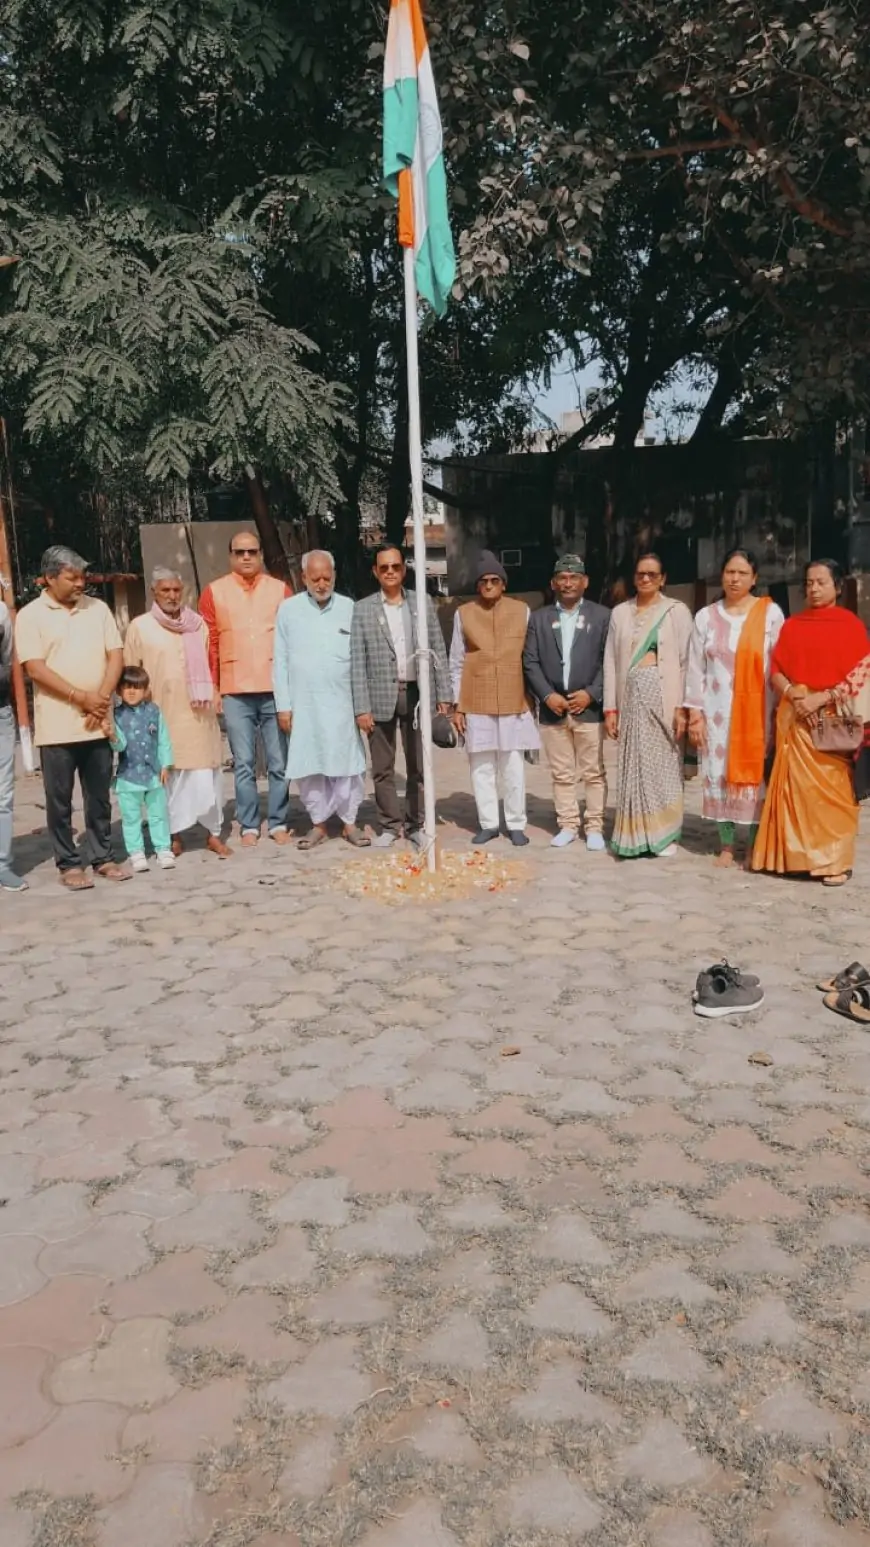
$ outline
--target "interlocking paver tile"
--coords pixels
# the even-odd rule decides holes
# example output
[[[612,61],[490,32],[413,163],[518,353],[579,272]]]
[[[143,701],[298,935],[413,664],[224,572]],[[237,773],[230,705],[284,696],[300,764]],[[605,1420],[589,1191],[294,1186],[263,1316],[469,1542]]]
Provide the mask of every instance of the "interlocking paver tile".
[[[0,1253],[0,1308],[12,1305],[35,1294],[46,1281],[46,1276],[37,1265],[44,1243],[37,1237],[23,1235],[3,1237]]]
[[[128,1451],[145,1445],[150,1463],[184,1463],[194,1461],[199,1454],[232,1445],[236,1432],[236,1423],[246,1407],[249,1395],[247,1382],[239,1377],[211,1382],[204,1388],[180,1390],[173,1398],[146,1412],[133,1415],[124,1427],[121,1446]]]
[[[148,1464],[139,1471],[129,1492],[120,1502],[102,1512],[99,1518],[100,1547],[153,1547],[158,1540],[162,1547],[180,1547],[202,1535],[208,1521],[205,1497],[197,1493],[192,1468],[177,1464]]]
[[[315,1260],[308,1247],[304,1231],[295,1227],[288,1227],[280,1231],[274,1244],[240,1261],[232,1270],[231,1281],[236,1288],[268,1288],[306,1283],[314,1272]]]
[[[833,1519],[827,1512],[821,1491],[810,1483],[804,1483],[793,1492],[778,1497],[769,1509],[757,1521],[758,1537],[766,1547],[866,1547],[870,1539],[870,1533],[857,1522],[841,1523]]]
[[[227,1195],[217,1194],[207,1196],[184,1213],[159,1223],[153,1231],[154,1244],[161,1248],[188,1247],[200,1246],[215,1251],[232,1249],[241,1250],[257,1245],[264,1238],[264,1229],[251,1214],[249,1193],[232,1193]]]
[[[613,1261],[613,1255],[610,1249],[576,1213],[552,1215],[530,1246],[532,1254],[541,1259],[595,1267],[605,1267]]]
[[[432,1244],[431,1239],[423,1229],[414,1211],[406,1204],[394,1204],[372,1211],[366,1219],[337,1231],[331,1242],[333,1250],[353,1255],[379,1257],[413,1258],[427,1251]]]
[[[383,1275],[379,1270],[363,1269],[341,1280],[332,1287],[321,1292],[306,1303],[305,1314],[308,1320],[318,1324],[334,1324],[350,1326],[368,1326],[387,1320],[392,1315],[392,1302],[380,1293]]]
[[[115,1320],[141,1316],[166,1316],[196,1313],[209,1308],[217,1308],[225,1302],[226,1291],[204,1271],[208,1254],[199,1249],[171,1253],[148,1270],[125,1282],[114,1286],[105,1294],[110,1313]]]
[[[49,1357],[44,1349],[18,1346],[0,1349],[0,1449],[14,1446],[38,1433],[54,1415],[54,1408],[43,1395],[42,1387]]]
[[[711,1382],[716,1378],[713,1370],[700,1355],[686,1334],[678,1328],[665,1327],[640,1344],[635,1350],[620,1361],[620,1367],[627,1378],[685,1386],[694,1386]]]
[[[127,1277],[138,1272],[153,1260],[145,1236],[150,1221],[143,1214],[100,1218],[92,1213],[89,1218],[98,1220],[90,1228],[70,1239],[60,1240],[43,1248],[38,1260],[40,1271],[51,1277],[80,1274],[116,1279]]]
[[[128,1415],[127,1409],[101,1402],[81,1403],[61,1409],[53,1419],[32,1438],[13,1449],[0,1453],[0,1503],[32,1490],[43,1491],[57,1497],[92,1494],[101,1499],[115,1499],[130,1486],[129,1473],[118,1458],[121,1429]]]
[[[783,1434],[814,1447],[843,1445],[848,1432],[848,1425],[843,1417],[819,1406],[795,1383],[787,1383],[770,1395],[754,1412],[752,1422],[760,1432],[770,1435]]]
[[[563,1283],[552,1285],[542,1291],[524,1317],[529,1325],[541,1331],[547,1331],[583,1339],[598,1339],[606,1336],[613,1330],[610,1318],[591,1300],[572,1284]]]
[[[418,1352],[422,1362],[439,1367],[455,1368],[466,1371],[478,1371],[486,1368],[490,1354],[490,1343],[484,1330],[475,1316],[463,1311],[456,1311],[422,1343]]]
[[[566,1473],[551,1468],[519,1478],[510,1488],[506,1504],[505,1516],[511,1526],[523,1530],[558,1533],[561,1538],[571,1541],[580,1540],[600,1523],[601,1511],[576,1480]]]
[[[373,1380],[360,1367],[356,1339],[349,1337],[335,1337],[321,1342],[303,1362],[263,1388],[266,1395],[292,1414],[310,1413],[331,1418],[346,1418],[369,1396],[374,1388]]]
[[[178,1382],[166,1363],[172,1325],[167,1320],[158,1318],[134,1318],[117,1325],[105,1345],[72,1356],[58,1364],[50,1377],[49,1388],[53,1400],[61,1405],[97,1401],[139,1406],[168,1400],[178,1388]]]
[[[376,1527],[363,1538],[362,1547],[462,1547],[459,1538],[444,1525],[440,1506],[433,1500],[417,1500],[401,1510],[401,1519],[381,1527]]]
[[[0,1012],[0,1542],[35,1547],[41,1520],[93,1519],[86,1547],[306,1547],[352,1536],[364,1547],[505,1547],[595,1541],[677,1547],[870,1547],[859,1449],[870,1408],[870,1380],[860,1358],[862,1319],[870,1309],[870,1169],[862,1146],[870,1121],[867,1035],[826,1013],[812,983],[866,950],[870,848],[865,834],[845,893],[714,869],[697,822],[698,782],[688,785],[687,843],[664,870],[547,849],[553,811],[546,763],[528,769],[531,845],[522,887],[412,909],[346,896],[340,870],[355,857],[336,841],[306,858],[265,843],[221,866],[194,844],[166,883],[155,872],[117,898],[105,888],[74,909],[56,884],[44,834],[32,839],[31,891],[4,912]],[[763,974],[768,1002],[753,1020],[710,1027],[692,1016],[689,994],[697,970],[724,954]],[[438,753],[443,841],[464,849],[473,812],[464,758]],[[35,780],[18,787],[18,820],[42,828]],[[12,1496],[30,1488],[48,1495],[9,1516]],[[772,1066],[749,1064],[755,1049],[770,1051]]]
[[[624,1477],[637,1478],[654,1489],[671,1490],[686,1487],[693,1488],[710,1483],[717,1473],[718,1467],[714,1461],[689,1442],[672,1420],[663,1418],[650,1421],[637,1441],[622,1452],[618,1462],[619,1469]]]
[[[698,1515],[690,1510],[661,1508],[653,1512],[648,1518],[646,1523],[650,1536],[650,1547],[716,1547],[713,1536]]]
[[[739,1275],[756,1276],[798,1277],[804,1272],[804,1265],[800,1259],[783,1250],[777,1243],[769,1231],[762,1226],[752,1226],[743,1232],[739,1239],[717,1259],[715,1265],[718,1269]]]
[[[339,1226],[345,1224],[350,1213],[347,1198],[349,1183],[346,1177],[303,1179],[269,1206],[269,1216],[282,1223],[313,1223],[329,1226]]]
[[[174,1340],[177,1347],[213,1349],[230,1356],[237,1354],[256,1364],[286,1363],[301,1357],[305,1346],[287,1332],[276,1330],[275,1326],[281,1311],[280,1302],[266,1291],[253,1290],[238,1294],[224,1309],[176,1330]]]
[[[792,1315],[786,1303],[780,1299],[770,1298],[762,1301],[737,1323],[731,1334],[732,1341],[750,1347],[761,1347],[768,1344],[774,1347],[786,1348],[804,1338],[804,1331]]]
[[[512,1400],[511,1411],[526,1422],[546,1425],[567,1422],[598,1428],[615,1428],[620,1424],[621,1412],[613,1403],[586,1388],[587,1370],[584,1366],[569,1360],[563,1360],[552,1366],[545,1367],[535,1387]]]

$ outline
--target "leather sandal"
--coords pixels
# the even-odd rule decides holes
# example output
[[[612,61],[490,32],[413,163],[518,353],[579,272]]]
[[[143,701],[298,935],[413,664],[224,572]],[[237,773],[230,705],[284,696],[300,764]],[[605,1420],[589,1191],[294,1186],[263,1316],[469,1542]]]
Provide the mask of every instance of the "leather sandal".
[[[298,840],[296,845],[298,849],[307,851],[312,849],[327,841],[327,834],[315,828],[308,834]]]
[[[103,865],[94,867],[94,874],[100,878],[115,882],[127,881],[132,878],[131,871],[125,867],[114,862],[108,862]]]
[[[821,991],[827,993],[834,992],[838,994],[864,984],[870,984],[870,973],[860,962],[853,962],[831,979],[819,982],[816,986]]]
[[[836,993],[825,994],[823,1002],[827,1008],[861,1025],[870,1026],[870,985],[864,984]]]
[[[367,847],[371,845],[371,841],[370,837],[355,826],[350,826],[343,829],[342,836],[344,840],[354,847]]]
[[[78,890],[93,889],[95,884],[90,872],[78,868],[60,871],[59,878],[60,884],[70,890]]]

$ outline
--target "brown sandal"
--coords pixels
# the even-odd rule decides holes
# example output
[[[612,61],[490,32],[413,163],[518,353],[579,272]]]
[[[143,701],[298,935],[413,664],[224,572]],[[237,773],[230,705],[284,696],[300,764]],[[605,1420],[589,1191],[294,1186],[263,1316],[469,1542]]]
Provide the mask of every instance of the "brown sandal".
[[[297,841],[296,848],[307,851],[327,841],[327,835],[315,827],[312,832],[301,838]]]
[[[94,874],[100,878],[116,882],[126,881],[132,878],[130,870],[125,867],[114,862],[108,862],[103,865],[94,867]]]
[[[865,984],[870,984],[870,973],[860,962],[854,962],[830,979],[819,982],[816,987],[824,993],[840,993],[851,990]]]
[[[70,890],[78,890],[93,889],[95,885],[94,881],[89,872],[78,868],[60,871],[59,879],[61,885]]]
[[[825,995],[823,1002],[827,1008],[861,1025],[870,1025],[870,986],[863,984],[857,987],[838,993],[832,993]]]

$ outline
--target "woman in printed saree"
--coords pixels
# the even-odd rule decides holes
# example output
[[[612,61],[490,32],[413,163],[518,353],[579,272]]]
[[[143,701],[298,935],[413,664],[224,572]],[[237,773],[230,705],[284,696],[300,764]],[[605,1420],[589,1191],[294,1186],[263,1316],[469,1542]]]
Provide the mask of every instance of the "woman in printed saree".
[[[735,548],[725,556],[722,569],[723,598],[697,613],[690,645],[685,697],[689,743],[700,752],[703,778],[702,816],[717,825],[721,847],[715,864],[727,868],[734,863],[737,834],[740,829],[750,856],[765,796],[764,767],[772,736],[775,701],[768,679],[771,654],[784,622],[782,611],[768,598],[753,595],[759,572],[754,556],[745,548]]]
[[[831,887],[845,884],[852,870],[859,809],[854,796],[851,756],[818,750],[813,743],[810,720],[797,714],[797,705],[809,695],[835,688],[868,652],[867,630],[857,617],[837,604],[842,585],[840,568],[832,559],[812,561],[805,570],[806,609],[784,623],[771,660],[771,683],[778,698],[776,755],[752,860],[752,870],[784,874],[807,873]]]
[[[684,604],[662,594],[666,578],[660,558],[650,552],[639,557],[634,574],[636,597],[617,606],[612,614],[605,653],[604,704],[606,733],[618,742],[618,773],[615,823],[611,846],[615,854],[625,859],[649,853],[659,857],[673,856],[683,827],[682,739],[685,732],[684,685],[693,616]]]

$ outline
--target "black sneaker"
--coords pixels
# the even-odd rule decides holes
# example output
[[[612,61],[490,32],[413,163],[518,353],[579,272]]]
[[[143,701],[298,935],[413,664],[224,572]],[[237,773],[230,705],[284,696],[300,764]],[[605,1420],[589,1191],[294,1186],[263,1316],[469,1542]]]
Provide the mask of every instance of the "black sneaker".
[[[717,975],[724,976],[730,981],[736,981],[746,987],[755,988],[759,986],[760,979],[755,975],[743,973],[740,969],[732,966],[724,957],[720,962],[715,964],[699,973],[692,996],[693,1002],[697,1001],[702,992],[713,977]]]
[[[757,1008],[764,1003],[764,992],[756,979],[752,984],[726,963],[709,973],[700,975],[694,999],[694,1010],[696,1015],[706,1018],[715,1018],[744,1013]]]

